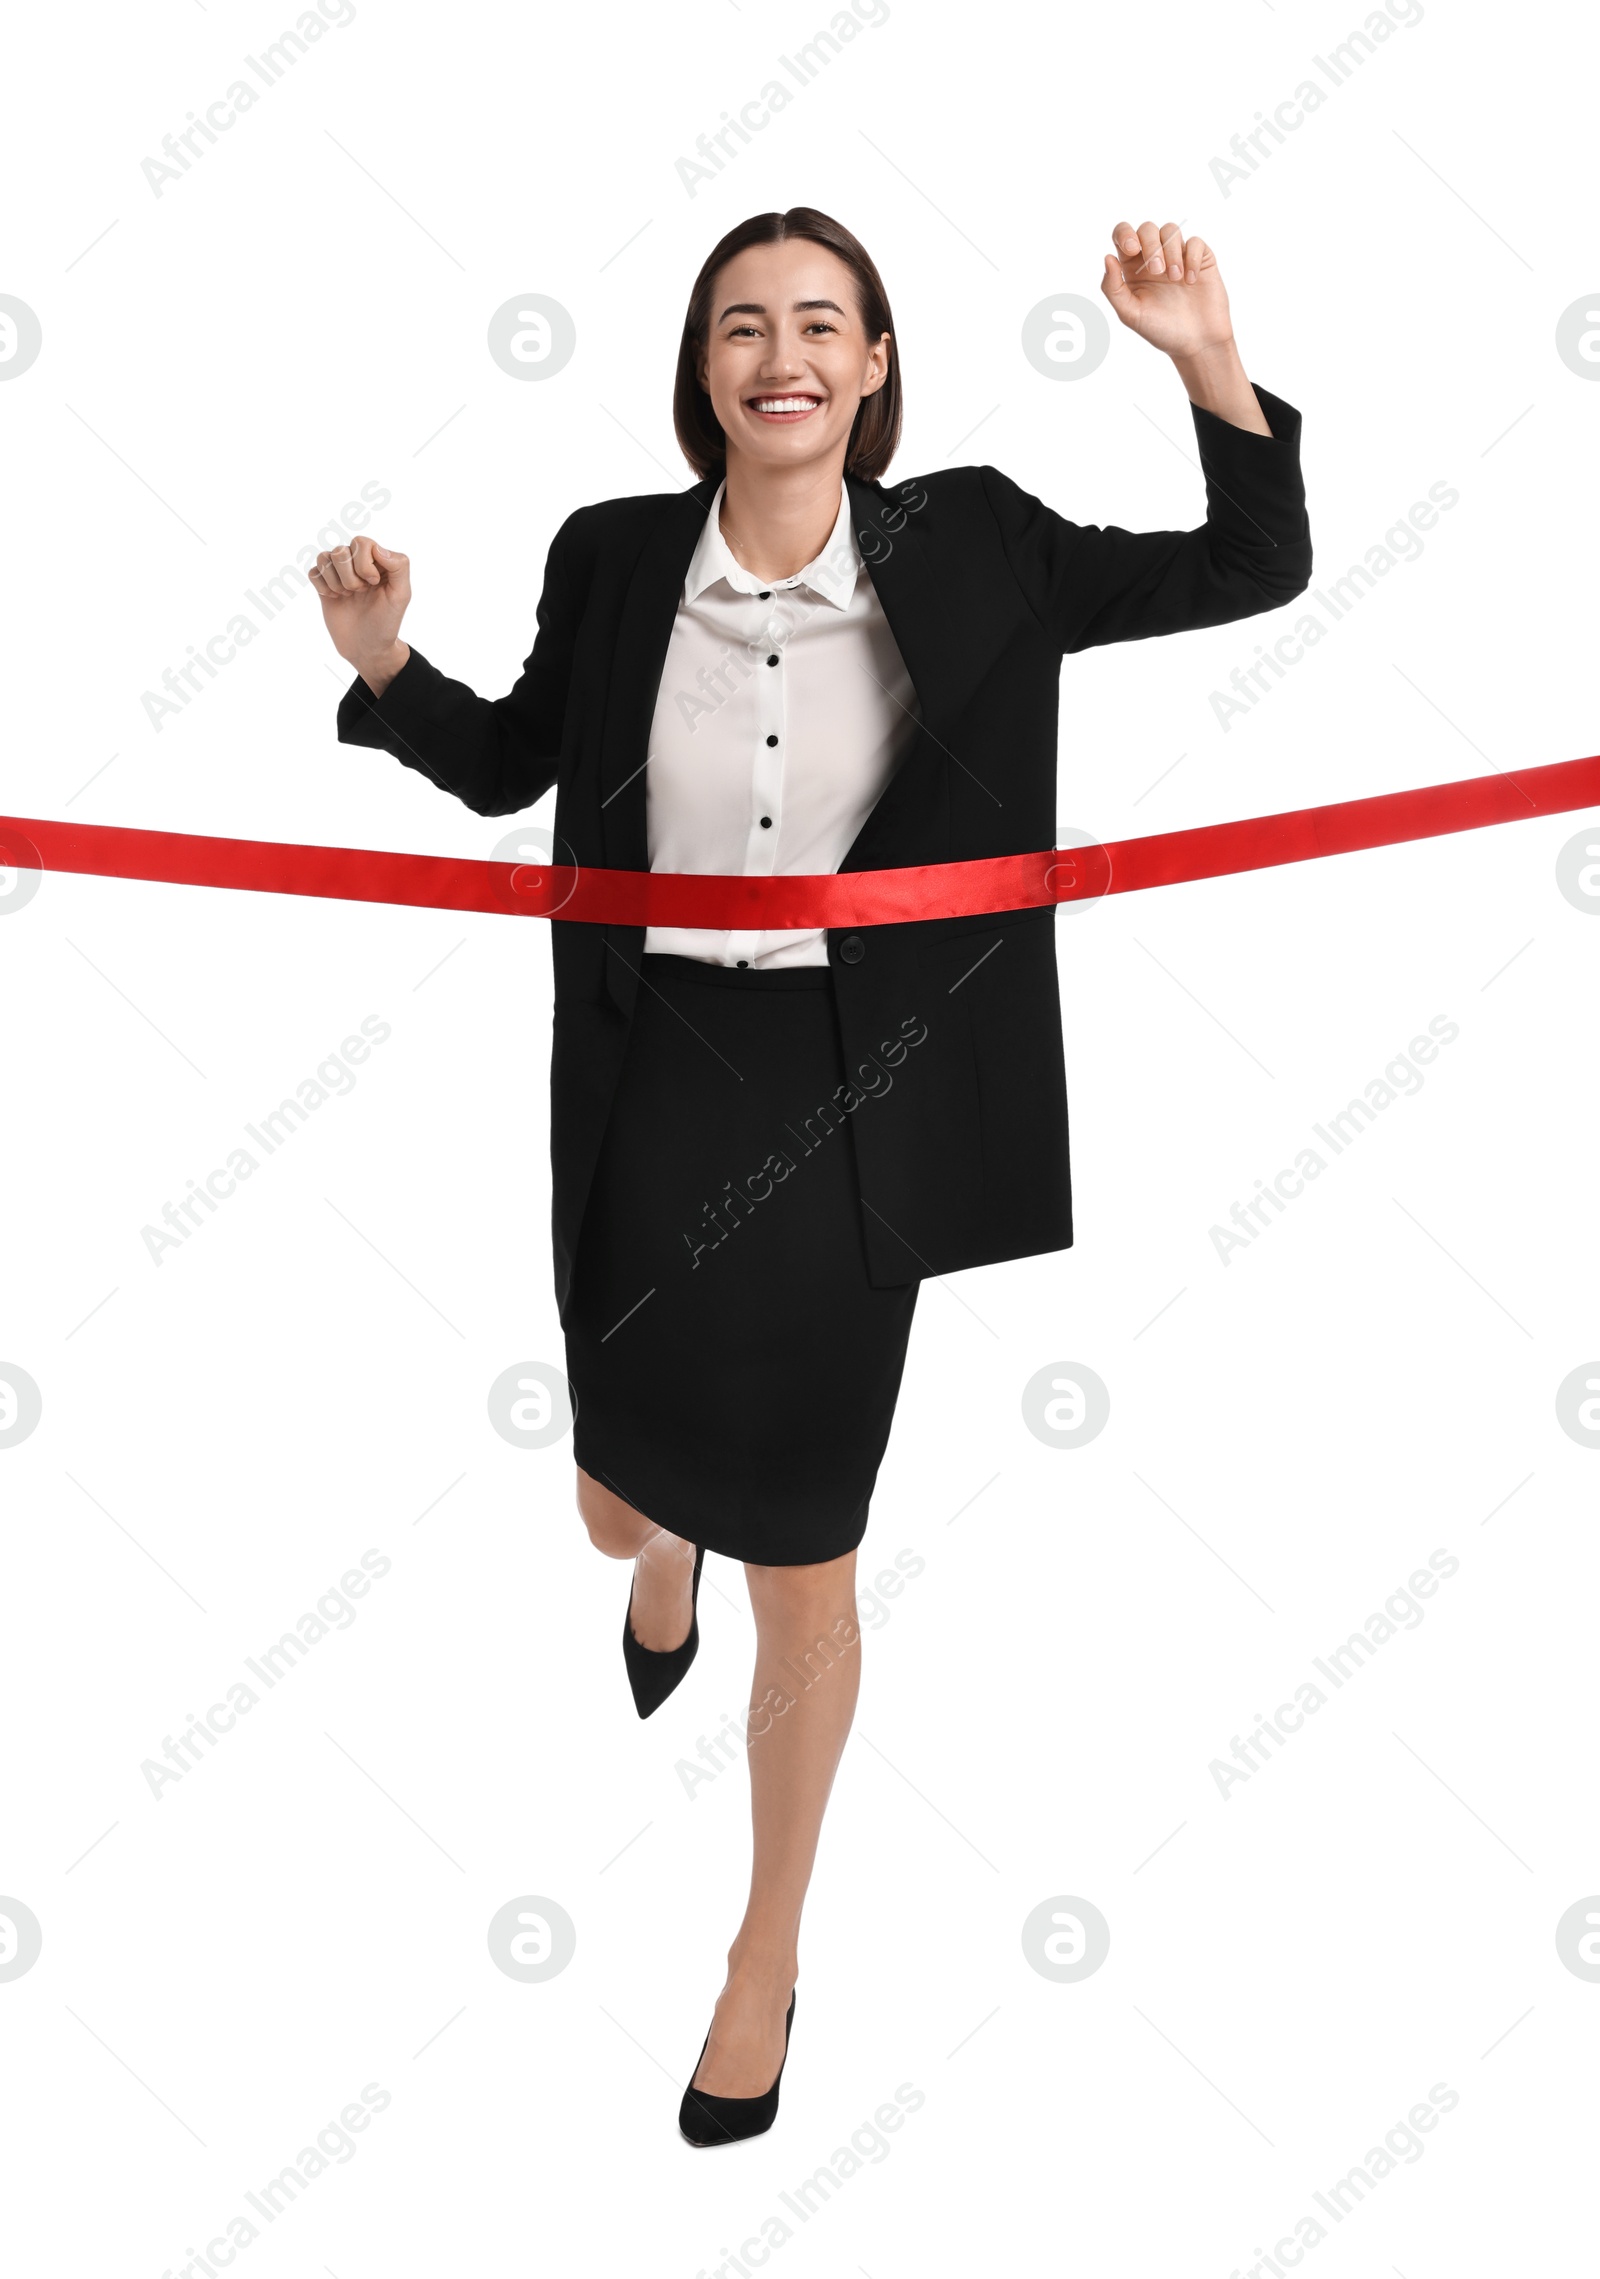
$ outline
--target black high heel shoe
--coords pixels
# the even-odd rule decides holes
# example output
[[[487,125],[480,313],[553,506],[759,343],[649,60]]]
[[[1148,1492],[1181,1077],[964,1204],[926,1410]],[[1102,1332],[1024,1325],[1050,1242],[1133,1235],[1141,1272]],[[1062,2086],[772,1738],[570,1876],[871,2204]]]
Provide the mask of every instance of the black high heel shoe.
[[[623,1647],[628,1676],[639,1718],[648,1718],[679,1685],[695,1658],[699,1645],[697,1597],[705,1546],[696,1547],[691,1596],[691,1623],[686,1639],[673,1650],[648,1650],[634,1635],[631,1624],[632,1584],[623,1633]]]
[[[785,2053],[776,2078],[766,2093],[745,2099],[720,2096],[689,2087],[685,2090],[679,2114],[680,2132],[690,2144],[703,2148],[743,2141],[770,2130],[778,2112],[780,2084],[786,2063],[795,2005],[793,1992],[785,2019]],[[697,2072],[709,2041],[709,2030],[693,2072]]]

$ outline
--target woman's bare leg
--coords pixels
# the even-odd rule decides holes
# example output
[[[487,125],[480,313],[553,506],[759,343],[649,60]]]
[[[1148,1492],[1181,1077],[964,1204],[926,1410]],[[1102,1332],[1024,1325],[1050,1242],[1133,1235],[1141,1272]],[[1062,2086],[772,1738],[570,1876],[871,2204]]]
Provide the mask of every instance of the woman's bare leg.
[[[831,1561],[802,1567],[745,1566],[758,1635],[749,1734],[753,1843],[750,1892],[743,1921],[728,1953],[728,1979],[716,2007],[706,2052],[693,2086],[728,2097],[759,2096],[770,2087],[784,2056],[784,2018],[796,1978],[799,1923],[828,1798],[853,1717],[859,1686],[861,1639],[855,1604],[855,1551]]]
[[[686,1640],[692,1617],[692,1583],[695,1546],[655,1525],[613,1491],[578,1467],[577,1474],[577,1503],[593,1544],[608,1556],[635,1560],[631,1624],[638,1642],[652,1651],[667,1651]]]
[[[694,2084],[715,2095],[758,2096],[770,2086],[784,2055],[784,2018],[796,1978],[799,1923],[829,1794],[856,1708],[861,1650],[855,1600],[855,1551],[833,1561],[800,1567],[745,1566],[758,1639],[748,1728],[753,1840],[751,1880],[745,1915],[728,1953],[728,1974]],[[641,1643],[659,1652],[681,1643],[689,1629],[694,1545],[660,1528],[579,1467],[576,1499],[591,1539],[606,1556],[635,1559],[632,1624]]]

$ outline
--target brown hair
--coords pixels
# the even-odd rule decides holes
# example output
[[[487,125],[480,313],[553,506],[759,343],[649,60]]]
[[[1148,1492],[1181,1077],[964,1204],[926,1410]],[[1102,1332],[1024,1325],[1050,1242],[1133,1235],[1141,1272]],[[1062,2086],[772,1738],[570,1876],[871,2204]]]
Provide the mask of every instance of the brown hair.
[[[699,361],[709,342],[712,291],[717,274],[728,261],[751,246],[803,237],[826,248],[844,262],[853,279],[861,317],[869,342],[890,334],[887,375],[881,387],[863,399],[857,411],[846,454],[846,471],[864,480],[876,480],[887,469],[899,444],[902,419],[902,400],[897,342],[887,298],[876,266],[851,231],[814,208],[798,207],[751,216],[730,230],[711,251],[694,282],[684,325],[674,384],[673,417],[678,444],[698,477],[721,472],[726,462],[726,437],[699,374]]]

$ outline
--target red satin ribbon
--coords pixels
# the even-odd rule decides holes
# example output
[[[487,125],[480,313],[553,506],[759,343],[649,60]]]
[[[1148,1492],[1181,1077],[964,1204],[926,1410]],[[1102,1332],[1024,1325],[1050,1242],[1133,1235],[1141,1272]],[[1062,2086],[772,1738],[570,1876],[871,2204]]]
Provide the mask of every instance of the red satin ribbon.
[[[756,877],[628,871],[536,865],[214,837],[0,816],[0,864],[154,881],[621,925],[750,930],[838,928],[995,913],[1218,876],[1600,805],[1600,754],[1556,764],[1089,847],[877,871]]]

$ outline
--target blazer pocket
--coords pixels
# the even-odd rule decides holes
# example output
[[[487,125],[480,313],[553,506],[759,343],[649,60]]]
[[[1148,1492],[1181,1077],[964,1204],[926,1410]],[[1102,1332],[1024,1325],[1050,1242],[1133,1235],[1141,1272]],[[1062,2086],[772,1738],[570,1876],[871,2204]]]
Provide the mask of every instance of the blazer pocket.
[[[927,1022],[941,1026],[970,1063],[970,1078],[963,1070],[962,1089],[972,1101],[970,1152],[986,1209],[998,1209],[1016,1190],[1033,1139],[1064,1118],[1063,1050],[1056,973],[1056,912],[1051,906],[992,917],[951,921],[949,931],[920,945],[917,970],[928,982]],[[1065,1134],[1051,1143],[1065,1162]]]
[[[997,915],[950,920],[938,936],[923,942],[918,953],[919,966],[934,984],[942,983],[951,995],[979,983],[980,997],[997,982],[1003,989],[1009,949],[1033,938],[1028,930],[1040,926],[1053,927],[1055,916],[1053,906]]]

